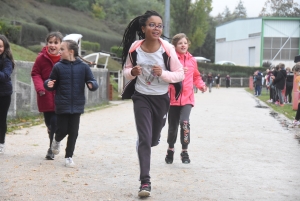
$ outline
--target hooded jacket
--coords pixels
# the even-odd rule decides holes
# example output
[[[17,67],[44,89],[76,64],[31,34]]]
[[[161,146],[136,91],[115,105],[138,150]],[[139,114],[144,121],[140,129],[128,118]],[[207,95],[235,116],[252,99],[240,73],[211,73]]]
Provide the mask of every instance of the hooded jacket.
[[[187,72],[185,73],[185,77],[183,81],[182,82],[182,91],[178,99],[176,101],[175,94],[175,89],[173,85],[170,85],[169,87],[170,101],[170,105],[173,106],[181,106],[185,105],[190,104],[194,107],[194,92],[193,87],[194,85],[201,90],[202,90],[205,85],[198,70],[197,62],[193,56],[188,52],[185,54],[181,54],[177,53],[177,56],[179,60],[183,66],[188,68]]]
[[[49,78],[45,81],[44,85],[45,89],[51,91],[56,90],[55,101],[56,106],[55,111],[58,114],[67,114],[82,113],[84,112],[85,98],[85,84],[92,83],[93,87],[88,90],[94,91],[98,89],[98,84],[93,75],[88,65],[78,58],[74,61],[62,60],[55,64]],[[56,80],[53,88],[49,88],[47,85],[50,80]]]
[[[2,55],[0,55],[0,66],[4,65],[3,66],[3,68],[0,67],[0,96],[7,96],[11,95],[13,91],[11,90],[13,89],[11,79],[11,75],[13,71],[12,65],[12,61],[10,59],[6,58],[4,60],[2,59]]]
[[[48,56],[47,52],[46,47],[44,47],[39,54],[36,59],[31,72],[31,76],[34,84],[37,95],[37,103],[39,112],[51,112],[55,111],[54,96],[55,98],[55,91],[49,91],[45,90],[44,86],[44,82],[48,79],[53,68],[54,64],[50,57]],[[41,96],[38,94],[42,91],[46,92],[45,93],[45,94]]]
[[[166,82],[170,83],[174,83],[177,93],[178,97],[181,91],[181,83],[177,83],[184,79],[184,72],[182,66],[182,65],[177,58],[177,56],[173,45],[166,41],[159,38],[159,40],[165,52],[164,53],[163,57],[166,61],[166,68],[169,70],[165,71],[163,70],[161,75],[160,78]],[[135,50],[139,47],[140,47],[144,40],[139,40],[134,42],[131,46],[126,62],[123,69],[123,73],[125,78],[133,81],[126,84],[123,91],[122,96],[123,99],[127,99],[130,98],[133,93],[134,89],[134,83],[135,85],[134,79],[135,81],[136,76],[132,76],[131,73],[132,68],[136,65],[133,57],[135,54],[135,60],[136,58],[136,52]]]
[[[275,85],[277,89],[283,90],[285,88],[286,76],[287,78],[286,70],[282,69],[283,70],[278,71],[276,75],[274,81],[273,79],[273,84]]]

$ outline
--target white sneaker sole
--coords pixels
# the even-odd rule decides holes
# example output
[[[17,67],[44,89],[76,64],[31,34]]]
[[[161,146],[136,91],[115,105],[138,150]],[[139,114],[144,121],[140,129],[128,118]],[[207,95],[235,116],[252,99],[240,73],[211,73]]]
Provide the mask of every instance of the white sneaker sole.
[[[138,195],[140,197],[149,197],[151,193],[149,191],[143,190],[139,192]]]

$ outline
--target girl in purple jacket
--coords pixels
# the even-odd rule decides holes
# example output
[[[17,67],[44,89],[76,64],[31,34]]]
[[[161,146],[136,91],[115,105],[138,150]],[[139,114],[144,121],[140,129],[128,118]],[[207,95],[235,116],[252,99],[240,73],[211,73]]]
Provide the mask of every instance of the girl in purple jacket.
[[[194,96],[193,87],[194,85],[200,90],[204,92],[208,89],[207,88],[200,75],[198,68],[197,63],[195,59],[188,51],[188,49],[190,42],[186,35],[183,33],[179,33],[173,37],[172,42],[175,48],[178,58],[183,65],[185,74],[185,78],[182,83],[182,92],[178,99],[175,98],[174,93],[175,90],[173,85],[169,85],[170,103],[170,107],[168,117],[168,122],[169,126],[168,133],[168,139],[167,141],[169,145],[165,159],[167,164],[173,164],[174,146],[176,142],[178,130],[178,126],[180,125],[180,135],[182,147],[181,157],[182,163],[190,163],[189,155],[187,151],[190,140],[190,125],[189,118],[191,110],[194,105]]]

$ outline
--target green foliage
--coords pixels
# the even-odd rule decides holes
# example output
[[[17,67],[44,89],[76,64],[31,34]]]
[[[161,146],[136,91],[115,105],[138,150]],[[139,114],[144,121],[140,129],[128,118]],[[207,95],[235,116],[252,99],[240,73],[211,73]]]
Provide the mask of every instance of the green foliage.
[[[41,42],[44,41],[44,37],[48,34],[48,30],[43,26],[31,23],[22,23],[21,36],[21,43],[23,46],[27,46],[32,44],[36,44]]]
[[[16,45],[12,43],[9,45],[11,45],[11,49],[13,54],[14,59],[16,60],[25,61],[29,61],[34,62],[37,56],[37,54],[23,47]]]
[[[202,63],[198,62],[198,68],[202,75],[203,72],[207,73],[210,72],[215,75],[218,74],[222,75],[220,76],[225,76],[229,73],[230,77],[248,77],[252,75],[257,70],[261,70],[259,71],[264,72],[265,70],[265,68],[261,67],[254,67],[236,66],[219,65],[208,63]]]
[[[96,42],[82,41],[81,44],[83,50],[89,50],[87,51],[91,50],[89,51],[99,52],[100,50],[100,44]]]
[[[0,22],[0,34],[2,34],[6,36],[10,42],[15,43],[20,43],[20,41],[21,27],[19,26],[7,25],[5,22],[1,21]]]
[[[29,46],[26,48],[35,53],[38,53],[42,50],[43,46],[41,45],[33,45]]]
[[[191,0],[181,1],[183,0],[174,0],[170,2],[172,8],[171,13],[172,19],[176,19],[172,24],[172,28],[171,32],[173,36],[178,33],[185,33],[189,37],[192,42],[191,46],[189,47],[190,51],[194,51],[197,48],[201,46],[204,42],[207,32],[209,28],[208,19],[209,14],[212,9],[211,4],[212,0],[198,0],[191,4]]]
[[[121,58],[122,54],[123,48],[118,46],[112,46],[110,50],[110,52],[114,53],[118,56],[117,57]]]
[[[100,6],[97,2],[96,4],[92,4],[92,12],[94,17],[100,19],[104,19],[106,15],[106,14],[102,6]]]
[[[121,38],[113,36],[107,33],[102,32],[98,32],[93,30],[82,27],[70,26],[64,26],[64,25],[49,19],[42,17],[41,17],[37,19],[37,23],[41,25],[43,25],[47,28],[49,32],[54,31],[59,31],[64,35],[66,35],[72,33],[78,33],[82,34],[84,39],[87,41],[93,42],[100,43],[102,48],[108,51],[110,47],[121,42]]]

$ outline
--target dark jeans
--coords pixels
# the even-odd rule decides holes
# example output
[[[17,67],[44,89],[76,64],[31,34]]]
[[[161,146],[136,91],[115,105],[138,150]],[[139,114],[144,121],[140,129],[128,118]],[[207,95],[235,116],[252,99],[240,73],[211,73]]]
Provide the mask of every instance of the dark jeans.
[[[50,138],[50,144],[49,146],[50,148],[53,140],[54,133],[56,132],[56,130],[57,125],[56,120],[57,120],[55,112],[54,111],[52,112],[46,112],[42,113],[44,114],[44,120],[48,130],[49,140]]]
[[[292,92],[293,86],[286,86],[286,90],[285,95],[286,97],[286,101],[290,103],[292,102]]]
[[[168,94],[158,95],[145,95],[137,92],[136,91],[132,97],[134,107],[134,111],[136,127],[138,134],[137,147],[136,147],[138,155],[139,162],[140,168],[140,179],[141,183],[150,183],[150,171],[151,151],[151,147],[158,145],[160,140],[161,135],[161,131],[165,124],[169,108],[170,100]]]
[[[8,111],[11,101],[11,95],[7,96],[1,96],[0,99],[0,143],[3,144],[5,143],[5,137],[7,130],[7,117]]]
[[[298,103],[298,108],[296,113],[295,120],[299,121],[300,119],[300,103]]]
[[[181,129],[180,132],[180,136],[182,147],[182,149],[187,149],[190,142],[190,127],[189,118],[192,107],[192,105],[188,104],[190,105],[178,106],[170,106],[168,117],[168,122],[169,126],[168,131],[168,137],[167,141],[169,145],[169,148],[174,148],[174,144],[176,143],[179,124]]]
[[[82,114],[57,114],[57,129],[55,137],[55,140],[59,142],[62,140],[68,135],[66,150],[65,158],[72,157],[75,149],[76,139],[77,141],[79,127],[80,119],[80,115]]]

